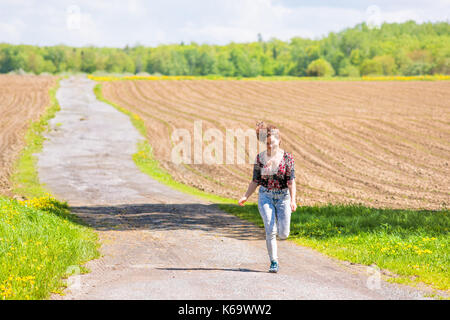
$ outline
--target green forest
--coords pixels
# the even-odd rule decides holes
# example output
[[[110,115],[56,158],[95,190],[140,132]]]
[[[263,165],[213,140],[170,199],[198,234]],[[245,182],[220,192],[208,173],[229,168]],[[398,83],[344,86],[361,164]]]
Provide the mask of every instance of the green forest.
[[[141,74],[184,75],[215,75],[241,77],[270,76],[330,76],[355,77],[367,75],[399,75],[410,76],[417,75],[450,74],[450,26],[448,22],[426,23],[418,24],[412,20],[404,23],[385,23],[377,28],[369,28],[364,22],[336,33],[332,32],[320,39],[311,39],[296,37],[287,42],[276,39],[264,40],[262,35],[255,36],[255,42],[245,43],[230,43],[226,45],[188,44],[172,44],[149,47],[139,45],[116,48],[88,46],[84,47],[72,47],[64,45],[43,46],[0,44],[0,73],[23,72],[39,74],[44,73],[84,72],[89,73],[99,72]]]

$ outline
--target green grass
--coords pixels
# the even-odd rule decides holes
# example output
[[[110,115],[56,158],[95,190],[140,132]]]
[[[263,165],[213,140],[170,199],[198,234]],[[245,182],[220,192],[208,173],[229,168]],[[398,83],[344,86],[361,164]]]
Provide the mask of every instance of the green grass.
[[[234,199],[225,198],[217,195],[205,192],[191,186],[186,185],[174,180],[170,174],[161,168],[153,156],[151,147],[147,140],[143,140],[138,143],[138,152],[133,155],[133,159],[139,169],[156,180],[176,190],[196,196],[209,201],[221,203],[236,203]]]
[[[335,205],[329,204],[325,206],[299,206],[291,219],[291,231],[289,239],[301,245],[310,247],[329,256],[359,264],[368,265],[376,264],[380,268],[396,274],[390,281],[412,285],[424,283],[435,289],[449,291],[450,272],[448,268],[450,264],[449,249],[449,210],[434,211],[426,210],[410,210],[380,209],[356,205]],[[221,209],[238,217],[252,222],[264,228],[256,203],[248,201],[244,207],[237,205],[237,200],[217,196],[177,182],[159,166],[157,160],[153,157],[151,147],[146,140],[139,143],[137,152],[133,158],[139,168],[153,178],[171,187],[216,203]],[[135,125],[144,137],[146,136],[145,125],[138,116],[104,99],[101,94],[101,85],[96,85],[96,94],[99,99],[110,104],[129,115]]]
[[[64,285],[62,278],[68,275],[74,270],[84,270],[79,266],[88,260],[98,257],[97,235],[88,228],[82,225],[69,210],[67,205],[49,197],[44,197],[22,202],[0,196],[0,299],[47,299],[51,292],[60,292]]]
[[[409,284],[425,283],[436,289],[449,291],[450,282],[450,273],[448,267],[450,263],[449,248],[450,242],[449,231],[450,223],[448,210],[435,211],[421,210],[380,209],[367,207],[360,205],[335,205],[329,204],[325,206],[301,206],[292,214],[290,239],[299,244],[311,247],[330,256],[343,260],[366,265],[376,264],[379,268],[388,270],[399,276],[390,280]],[[236,205],[220,204],[219,207],[226,211],[263,227],[256,203],[241,207]]]
[[[14,172],[11,178],[14,193],[30,199],[23,202],[0,196],[0,299],[46,299],[53,292],[60,292],[64,285],[62,279],[77,270],[87,271],[79,265],[99,256],[97,234],[91,229],[86,226],[74,215],[70,213],[67,203],[52,198],[44,187],[40,184],[36,167],[37,160],[34,154],[41,152],[44,139],[43,134],[48,128],[48,122],[60,108],[55,96],[58,85],[50,89],[50,103],[39,120],[31,123],[25,137],[26,144],[14,167]]]
[[[42,134],[48,129],[48,121],[53,118],[60,108],[56,98],[56,92],[59,87],[59,80],[57,84],[49,90],[50,104],[38,121],[30,121],[29,128],[25,136],[25,146],[14,167],[12,175],[10,179],[13,185],[13,193],[25,196],[26,197],[40,197],[45,195],[49,192],[45,187],[40,184],[36,167],[37,160],[34,154],[39,153],[42,149],[43,143],[45,139]]]

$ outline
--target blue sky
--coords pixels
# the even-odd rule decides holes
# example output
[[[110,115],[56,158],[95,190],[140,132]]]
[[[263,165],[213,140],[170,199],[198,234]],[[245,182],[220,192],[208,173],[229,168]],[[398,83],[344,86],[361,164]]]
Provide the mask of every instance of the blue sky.
[[[19,44],[47,45],[64,44],[75,46],[91,45],[120,47],[138,44],[150,46],[167,43],[191,42],[215,44],[226,44],[232,41],[237,42],[256,41],[258,32],[267,40],[273,37],[283,40],[288,40],[295,36],[318,38],[332,31],[338,31],[364,21],[375,26],[383,22],[403,22],[411,19],[420,23],[430,21],[449,21],[450,0],[434,0],[430,1],[404,0],[357,1],[353,0],[329,1],[323,0],[309,1],[287,0],[192,0],[188,1],[174,0],[155,1],[131,0],[127,1],[117,0],[102,1],[98,0],[0,0],[0,42]]]

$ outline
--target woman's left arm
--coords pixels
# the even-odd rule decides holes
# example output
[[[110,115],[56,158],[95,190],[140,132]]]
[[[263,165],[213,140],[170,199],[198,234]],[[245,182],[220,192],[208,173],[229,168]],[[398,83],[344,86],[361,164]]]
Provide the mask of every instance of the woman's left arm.
[[[290,207],[291,205],[292,212],[296,211],[297,206],[296,201],[296,186],[295,179],[293,179],[288,181],[288,186],[291,198]]]
[[[296,201],[296,192],[295,171],[295,163],[294,159],[292,155],[290,155],[289,159],[289,163],[287,173],[289,177],[287,182],[291,198],[290,207],[291,205],[292,212],[296,211],[297,206]]]

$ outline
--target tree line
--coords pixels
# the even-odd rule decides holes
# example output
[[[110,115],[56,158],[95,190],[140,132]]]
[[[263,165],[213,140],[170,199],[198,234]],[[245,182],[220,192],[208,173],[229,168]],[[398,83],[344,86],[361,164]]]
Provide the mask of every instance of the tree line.
[[[311,39],[295,37],[288,41],[282,41],[275,38],[265,41],[260,33],[256,42],[244,43],[230,43],[226,45],[200,45],[194,42],[147,47],[139,45],[114,48],[90,46],[86,47],[72,47],[64,45],[43,46],[0,44],[0,73],[16,72],[20,70],[37,74],[44,73],[82,72],[91,73],[102,71],[113,73],[143,73],[169,75],[215,75],[241,77],[270,76],[344,76],[356,77],[364,75],[405,75],[450,74],[450,26],[448,22],[442,22],[418,24],[412,20],[404,23],[385,23],[377,28],[371,28],[363,23],[336,33],[332,32],[320,39]]]

